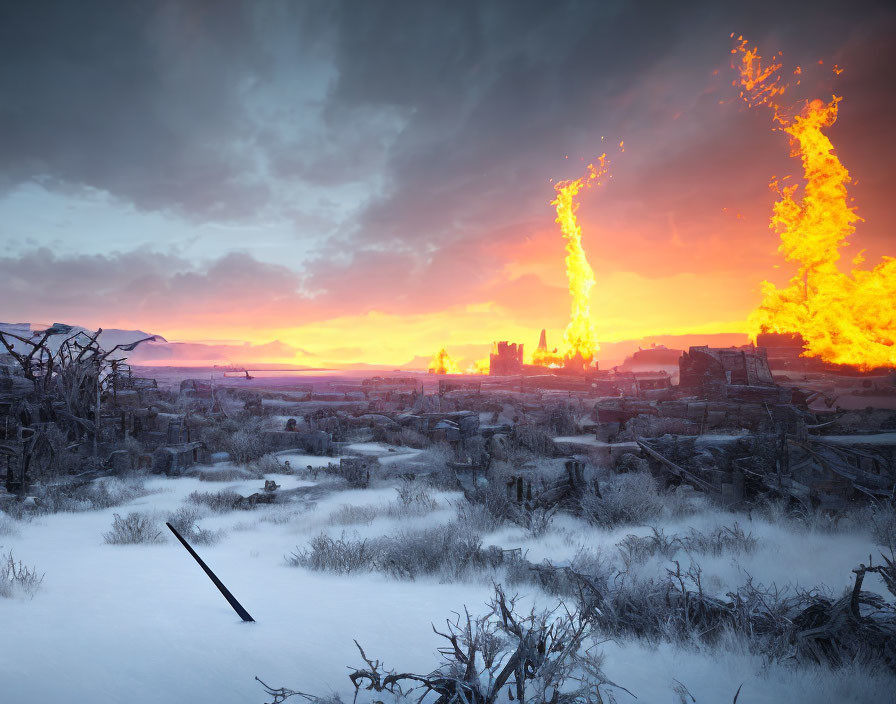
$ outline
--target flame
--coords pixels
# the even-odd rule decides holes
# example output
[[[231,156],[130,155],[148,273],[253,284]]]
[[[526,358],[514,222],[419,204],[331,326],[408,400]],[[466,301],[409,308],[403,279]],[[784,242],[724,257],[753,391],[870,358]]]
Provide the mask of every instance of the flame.
[[[434,374],[461,374],[459,367],[443,347],[435,354],[430,363],[428,368],[428,372]]]
[[[840,250],[861,219],[848,198],[849,173],[833,152],[833,145],[824,131],[836,122],[841,97],[833,96],[829,103],[818,99],[806,102],[799,111],[780,102],[788,87],[778,72],[782,64],[773,62],[764,68],[756,47],[750,50],[741,36],[732,52],[739,57],[741,96],[750,106],[765,105],[772,110],[776,128],[789,135],[792,155],[800,157],[805,181],[801,195],[798,184],[783,186],[775,179],[770,185],[780,198],[774,205],[770,227],[780,234],[779,250],[787,260],[798,263],[798,271],[786,288],[780,289],[766,280],[762,285],[763,301],[748,319],[753,338],[759,332],[799,333],[805,341],[806,355],[818,357],[828,362],[853,365],[863,369],[896,365],[896,315],[893,304],[896,299],[896,259],[886,256],[873,270],[861,269],[862,253],[855,257],[850,275],[839,271]]]
[[[554,185],[557,195],[552,203],[556,208],[557,215],[556,219],[566,240],[566,267],[571,299],[571,319],[564,333],[563,339],[566,349],[563,356],[566,360],[579,359],[583,366],[589,366],[599,346],[591,320],[590,305],[590,292],[595,283],[594,273],[586,257],[581,241],[581,229],[577,222],[576,213],[580,204],[575,199],[581,190],[600,183],[600,178],[608,172],[609,163],[604,152],[599,158],[597,165],[589,164],[587,173],[575,181],[562,181]]]
[[[556,349],[552,351],[546,349],[536,348],[532,356],[532,364],[540,366],[558,368],[562,366],[564,360],[563,356],[558,353]]]
[[[488,357],[479,360],[475,360],[466,370],[464,373],[474,375],[488,375],[490,371],[490,358]]]

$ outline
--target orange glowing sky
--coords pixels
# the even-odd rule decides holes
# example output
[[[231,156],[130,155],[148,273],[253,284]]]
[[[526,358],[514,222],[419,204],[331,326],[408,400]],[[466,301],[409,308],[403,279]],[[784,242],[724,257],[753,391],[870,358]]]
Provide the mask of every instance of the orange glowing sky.
[[[774,196],[767,187],[771,178],[801,173],[784,136],[770,131],[768,116],[745,108],[731,83],[729,34],[732,30],[804,67],[804,97],[844,96],[831,140],[857,183],[849,188],[862,218],[845,259],[864,248],[869,262],[894,253],[891,166],[895,159],[893,11],[884,3],[813,3],[812,13],[771,3],[735,9],[701,2],[616,8],[571,6],[553,14],[540,3],[510,3],[487,9],[410,5],[359,9],[261,5],[205,11],[165,8],[119,9],[99,17],[62,16],[50,22],[21,10],[16,40],[0,48],[6,70],[0,77],[2,144],[5,153],[0,176],[0,322],[66,322],[92,327],[140,329],[186,344],[140,354],[142,360],[178,363],[275,362],[315,366],[356,363],[395,366],[447,349],[464,367],[485,354],[496,338],[525,343],[530,354],[543,327],[557,346],[570,317],[563,241],[554,219],[552,181],[578,178],[602,151],[612,156],[612,179],[579,195],[582,242],[596,278],[591,307],[600,343],[677,335],[745,332],[764,278],[783,286],[794,272],[777,254],[778,239],[768,226]],[[38,51],[30,40],[36,26],[61,42]],[[63,76],[51,52],[78,58]],[[113,52],[132,78],[123,82],[106,53]]]

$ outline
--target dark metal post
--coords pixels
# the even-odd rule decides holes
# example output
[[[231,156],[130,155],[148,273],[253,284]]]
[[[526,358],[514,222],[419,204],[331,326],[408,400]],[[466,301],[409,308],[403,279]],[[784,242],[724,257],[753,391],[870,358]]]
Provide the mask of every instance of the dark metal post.
[[[187,542],[171,524],[170,522],[166,522],[166,525],[201,567],[219,590],[231,606],[241,618],[245,622],[255,622],[252,617],[204,562]]]

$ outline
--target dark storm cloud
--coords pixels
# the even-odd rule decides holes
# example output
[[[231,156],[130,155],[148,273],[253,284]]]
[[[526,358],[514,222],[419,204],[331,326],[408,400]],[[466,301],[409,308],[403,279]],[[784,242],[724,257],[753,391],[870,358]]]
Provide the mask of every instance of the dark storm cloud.
[[[247,169],[252,127],[239,91],[267,65],[247,6],[231,3],[39,2],[3,4],[0,16],[0,184],[12,185],[32,178],[75,187],[83,185],[106,190],[145,209],[168,209],[202,217],[228,218],[260,208],[268,198],[267,187]]]
[[[709,84],[711,68],[726,65],[732,30],[773,51],[786,46],[789,56],[828,56],[845,45],[854,31],[883,35],[895,25],[884,3],[817,3],[618,2],[346,3],[331,14],[338,79],[329,97],[329,113],[364,105],[394,105],[409,109],[410,119],[391,151],[389,164],[390,190],[386,197],[370,203],[360,218],[359,233],[368,240],[452,238],[476,228],[486,230],[509,213],[526,214],[544,208],[544,182],[531,174],[578,176],[562,163],[562,154],[591,155],[601,148],[595,135],[621,136],[656,152],[633,176],[642,191],[663,183],[650,173],[665,161],[678,160],[677,178],[690,174],[680,153],[689,148],[718,154],[718,100],[735,94],[726,88],[731,74],[718,78],[718,92],[701,96],[707,109],[687,115],[693,126],[684,143],[657,143],[656,125],[671,121],[674,111]],[[740,119],[742,130],[725,129],[749,143],[758,130]],[[681,86],[682,95],[663,94],[666,82]],[[858,102],[869,96],[850,96]]]
[[[551,224],[549,178],[577,177],[583,169],[578,157],[591,158],[623,137],[631,148],[613,162],[614,181],[599,205],[609,227],[642,226],[638,241],[607,244],[596,263],[659,275],[667,266],[662,243],[669,238],[703,253],[677,262],[683,268],[719,267],[726,247],[750,241],[713,242],[724,205],[754,204],[752,232],[766,232],[768,164],[786,166],[786,147],[769,133],[768,120],[745,111],[736,100],[727,63],[732,30],[771,52],[786,47],[788,61],[841,60],[849,66],[842,85],[854,116],[838,149],[885,166],[896,157],[888,126],[896,104],[882,77],[892,75],[894,14],[884,2],[739,3],[699,2],[503,2],[330,1],[267,3],[204,2],[174,3],[108,2],[6,3],[0,11],[0,189],[34,178],[57,187],[103,189],[144,209],[172,210],[195,221],[250,219],[272,207],[310,231],[331,231],[337,226],[285,199],[281,189],[298,180],[327,188],[364,183],[355,202],[338,200],[330,209],[346,215],[335,238],[286,287],[295,290],[304,276],[325,306],[343,306],[341,289],[349,279],[369,291],[362,304],[415,310],[437,304],[438,287],[456,287],[458,301],[471,300],[489,289],[503,261],[494,246],[510,251],[535,221]],[[875,165],[859,187],[878,192],[887,181],[884,167]]]

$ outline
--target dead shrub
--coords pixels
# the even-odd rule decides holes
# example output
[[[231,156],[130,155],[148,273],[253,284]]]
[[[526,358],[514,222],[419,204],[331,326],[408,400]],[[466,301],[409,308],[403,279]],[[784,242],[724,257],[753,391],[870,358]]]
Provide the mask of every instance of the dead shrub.
[[[468,502],[479,507],[479,510],[491,516],[491,520],[497,526],[507,521],[515,522],[519,510],[517,504],[509,499],[504,489],[505,479],[500,473],[496,472],[489,482],[485,486],[480,485],[465,493]]]
[[[668,560],[673,559],[675,555],[683,546],[682,540],[676,535],[667,536],[661,528],[651,527],[651,535],[645,536],[628,535],[616,545],[622,560],[628,570],[632,565],[643,563],[653,556],[659,555]]]
[[[414,480],[403,479],[396,489],[398,496],[396,502],[389,508],[389,514],[396,517],[410,517],[427,515],[438,508],[438,503],[431,495],[427,487]]]
[[[724,553],[730,553],[735,554],[752,552],[756,547],[757,541],[751,533],[746,532],[736,521],[732,526],[720,526],[707,534],[691,529],[689,533],[683,540],[683,546],[688,551],[718,556]]]
[[[480,536],[466,526],[452,523],[443,526],[413,531],[404,531],[391,535],[370,539],[348,538],[343,534],[339,539],[322,534],[313,539],[307,548],[298,550],[286,558],[289,565],[342,574],[359,571],[380,572],[397,579],[412,580],[421,575],[440,575],[447,579],[457,579],[475,569],[480,569],[491,564],[490,552],[483,550]]]
[[[649,464],[647,460],[632,453],[624,453],[615,459],[614,468],[615,472],[620,474],[629,473],[644,473],[649,471]]]
[[[378,541],[378,553],[375,568],[397,579],[414,580],[417,576],[439,574],[449,579],[456,579],[486,565],[486,558],[482,550],[482,541],[478,534],[459,524],[453,523],[419,531],[405,531]]]
[[[139,544],[150,544],[164,542],[161,531],[151,517],[137,512],[132,512],[123,518],[118,514],[113,514],[114,518],[111,532],[103,533],[104,541],[108,544],[122,545]]]
[[[234,503],[240,499],[241,495],[234,491],[226,489],[214,492],[206,492],[192,491],[186,498],[187,502],[200,506],[206,507],[217,513],[225,513],[234,510]]]
[[[472,503],[462,498],[454,504],[457,521],[468,526],[472,529],[480,533],[490,533],[500,528],[503,523],[503,519],[497,516],[488,506],[483,503]]]
[[[668,495],[660,495],[655,479],[647,472],[633,472],[613,476],[600,483],[600,495],[589,492],[583,495],[580,501],[580,508],[582,516],[591,523],[606,528],[611,528],[621,525],[635,525],[648,523],[655,520],[662,515],[667,503],[674,500]]]
[[[325,571],[340,574],[346,574],[358,571],[368,571],[372,569],[375,555],[374,547],[368,545],[368,540],[346,539],[344,535],[337,539],[324,534],[320,534],[314,538],[307,549],[298,550],[287,558],[287,563],[292,566],[308,568],[317,571]]]
[[[86,483],[77,483],[61,484],[46,488],[38,496],[40,513],[77,512],[106,509],[126,504],[136,499],[154,493],[145,488],[143,481],[138,478],[103,477]]]
[[[277,458],[274,454],[266,453],[252,463],[251,469],[260,475],[269,474],[281,474],[288,473],[286,465]]]
[[[756,539],[736,522],[731,526],[719,526],[707,534],[691,528],[686,536],[680,536],[676,534],[668,535],[660,528],[651,526],[651,534],[644,536],[628,535],[616,545],[626,569],[636,564],[641,564],[658,555],[666,560],[673,560],[679,551],[717,556],[727,553],[736,554],[753,552],[757,544]]]
[[[374,521],[381,511],[376,506],[363,506],[344,504],[331,514],[328,521],[332,525],[368,525]]]
[[[218,542],[223,536],[223,531],[217,531],[205,530],[198,526],[199,512],[193,507],[183,506],[173,513],[169,514],[167,520],[185,539],[192,543],[208,545]]]
[[[530,509],[524,509],[519,513],[524,522],[524,526],[529,532],[532,537],[540,537],[547,533],[554,518],[560,507],[556,505],[551,507],[536,506]]]
[[[44,574],[39,574],[35,567],[28,567],[23,562],[15,560],[11,550],[4,556],[0,556],[0,597],[10,598],[20,595],[25,595],[32,598],[43,582]]]
[[[265,453],[265,449],[261,434],[261,427],[251,427],[249,428],[242,428],[227,437],[225,441],[225,449],[236,464],[246,464],[260,459]]]

